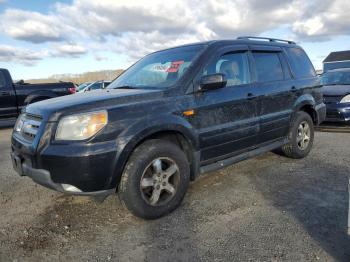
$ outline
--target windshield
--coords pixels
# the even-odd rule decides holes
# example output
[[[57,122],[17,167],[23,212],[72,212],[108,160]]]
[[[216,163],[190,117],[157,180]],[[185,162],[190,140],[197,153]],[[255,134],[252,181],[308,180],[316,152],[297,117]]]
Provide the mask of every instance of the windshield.
[[[92,83],[84,83],[78,86],[78,91],[84,90],[83,89],[87,86],[91,84]]]
[[[129,88],[152,89],[165,89],[175,84],[180,79],[191,64],[203,49],[205,45],[196,45],[194,46],[180,47],[154,53],[144,57],[136,63],[111,83],[108,87],[108,89],[117,88]]]
[[[350,71],[339,71],[335,72],[326,72],[326,73],[322,75],[322,84],[325,85],[350,85]]]

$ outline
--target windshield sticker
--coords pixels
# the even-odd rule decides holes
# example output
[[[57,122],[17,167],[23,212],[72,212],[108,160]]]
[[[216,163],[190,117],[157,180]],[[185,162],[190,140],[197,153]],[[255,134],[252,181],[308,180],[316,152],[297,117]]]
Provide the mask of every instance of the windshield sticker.
[[[175,73],[179,70],[180,66],[185,62],[183,61],[175,61],[173,62],[172,62],[170,66],[166,71],[166,72],[171,73]]]
[[[169,69],[169,65],[156,65],[151,69],[154,71],[167,71]]]

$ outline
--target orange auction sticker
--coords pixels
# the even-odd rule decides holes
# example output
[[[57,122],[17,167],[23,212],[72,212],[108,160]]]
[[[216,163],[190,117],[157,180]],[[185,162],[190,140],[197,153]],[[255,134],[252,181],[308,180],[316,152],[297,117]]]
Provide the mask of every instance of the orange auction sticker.
[[[172,61],[170,66],[166,71],[166,72],[171,73],[175,73],[179,70],[180,66],[185,62],[183,61],[174,61],[173,63]]]

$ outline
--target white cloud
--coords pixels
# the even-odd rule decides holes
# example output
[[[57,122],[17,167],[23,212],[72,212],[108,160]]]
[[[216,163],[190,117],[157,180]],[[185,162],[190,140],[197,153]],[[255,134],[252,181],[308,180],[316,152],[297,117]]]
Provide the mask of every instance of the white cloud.
[[[87,49],[83,46],[82,45],[69,43],[70,44],[57,45],[55,46],[55,50],[53,53],[54,56],[62,56],[75,57],[79,57],[79,56],[84,54],[87,53]]]
[[[293,23],[293,30],[301,39],[310,40],[327,40],[334,36],[341,35],[346,35],[350,34],[350,15],[349,17],[350,9],[350,5],[348,0],[336,0],[332,1],[316,1],[317,3],[310,4],[305,8],[304,15],[297,20],[297,21]]]
[[[58,20],[54,16],[46,15],[41,14],[37,12],[32,12],[15,9],[7,9],[1,17],[1,27],[4,33],[16,39],[24,40],[35,43],[41,43],[49,41],[58,41],[62,40],[63,36],[63,27]]]
[[[258,35],[278,27],[289,28],[289,34],[300,40],[326,39],[334,35],[350,34],[350,6],[347,0],[336,0],[332,1],[316,0],[311,1],[297,0],[286,1],[276,0],[195,0],[191,1],[179,0],[166,1],[160,0],[149,1],[137,0],[102,0],[98,1],[84,0],[74,0],[71,4],[55,3],[47,14],[16,9],[7,9],[0,17],[0,27],[3,33],[13,38],[34,43],[52,42],[50,55],[76,57],[92,52],[97,59],[99,51],[106,51],[123,52],[132,59],[138,58],[144,54],[171,46],[191,42],[223,38],[233,38],[240,35]]]
[[[49,52],[45,50],[41,51],[36,51],[34,52],[30,50],[26,49],[18,48],[12,46],[6,45],[0,45],[0,61],[3,62],[14,62],[25,65],[30,66],[35,65],[36,63],[49,55]]]

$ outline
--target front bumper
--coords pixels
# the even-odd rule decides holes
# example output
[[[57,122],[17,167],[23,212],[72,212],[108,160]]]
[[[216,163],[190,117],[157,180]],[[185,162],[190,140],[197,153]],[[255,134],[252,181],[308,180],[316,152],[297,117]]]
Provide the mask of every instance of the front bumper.
[[[46,187],[57,191],[76,195],[99,196],[105,196],[115,192],[115,185],[113,186],[111,182],[113,180],[116,157],[116,147],[113,141],[91,144],[87,143],[77,144],[49,144],[39,150],[34,149],[33,145],[24,143],[14,135],[12,137],[12,149],[11,156],[14,168],[20,175],[29,177],[35,182]]]
[[[36,169],[32,167],[25,163],[18,162],[19,157],[12,153],[11,152],[11,156],[13,163],[14,169],[22,176],[27,176],[31,178],[36,183],[48,188],[59,192],[73,194],[73,195],[94,196],[99,196],[103,197],[114,193],[115,191],[114,189],[104,190],[89,192],[85,192],[81,191],[77,192],[73,191],[68,191],[64,188],[62,184],[56,183],[52,181],[51,176],[49,171],[42,169]]]
[[[325,121],[328,122],[329,122],[350,123],[350,103],[335,103],[331,104],[327,104],[327,112]]]

